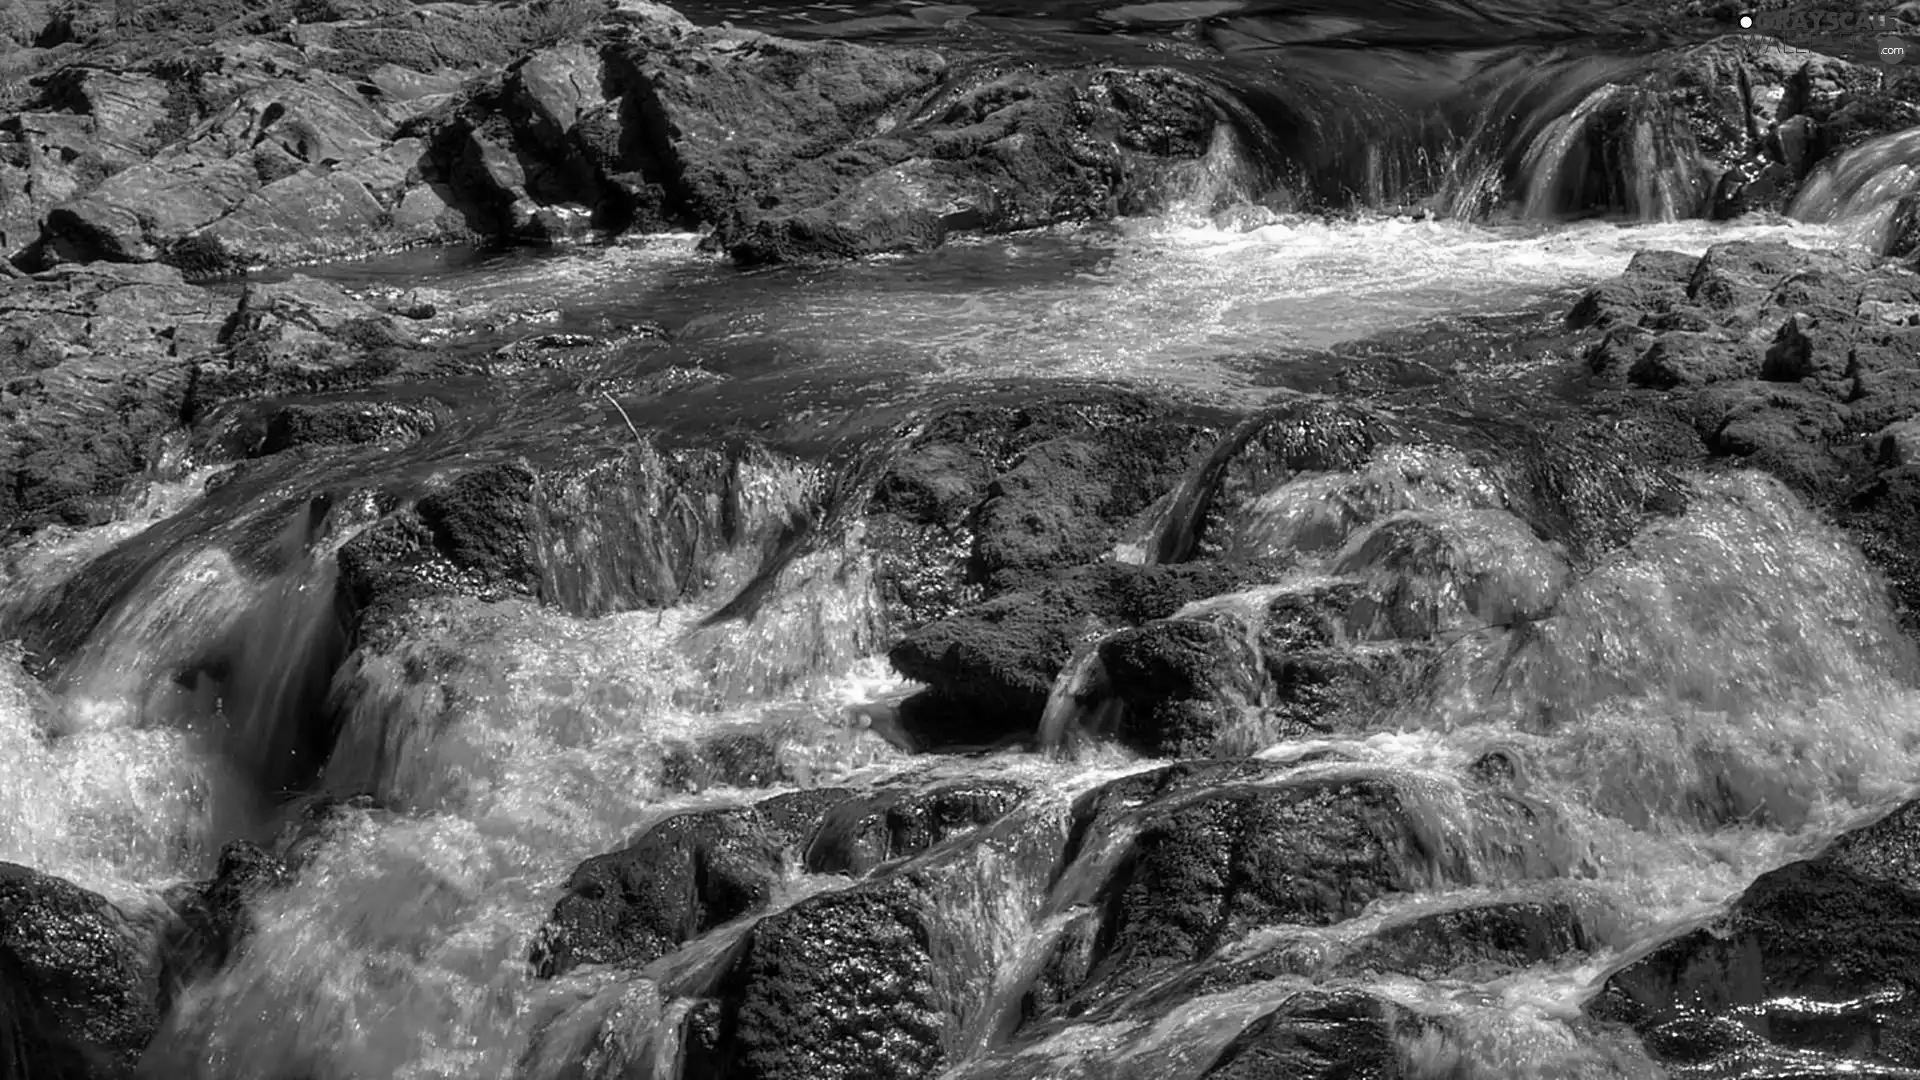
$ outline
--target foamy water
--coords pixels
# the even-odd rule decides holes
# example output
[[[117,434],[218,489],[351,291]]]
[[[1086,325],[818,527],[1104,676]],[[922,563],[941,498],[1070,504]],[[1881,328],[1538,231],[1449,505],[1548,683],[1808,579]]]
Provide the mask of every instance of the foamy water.
[[[849,721],[848,706],[909,690],[878,663],[868,556],[857,535],[797,562],[752,619],[700,628],[724,594],[663,610],[580,618],[518,602],[448,601],[422,611],[399,647],[362,653],[334,682],[358,695],[322,789],[380,794],[390,810],[344,810],[296,884],[264,901],[257,936],[227,972],[190,990],[156,1053],[156,1069],[212,1080],[645,1075],[677,1013],[651,980],[591,970],[535,981],[527,952],[569,869],[675,810],[747,800],[760,792],[675,789],[664,767],[675,746],[723,731],[771,732],[787,784],[867,783],[889,775],[1007,775],[1043,786],[1056,819],[1073,795],[1150,764],[1110,747],[1076,762],[1012,753],[985,759],[912,758]],[[1490,683],[1472,645],[1459,650],[1449,693],[1383,734],[1252,747],[1278,761],[1329,748],[1352,760],[1304,768],[1392,778],[1433,835],[1472,850],[1479,825],[1458,777],[1490,745],[1517,749],[1562,827],[1556,874],[1394,896],[1338,928],[1297,932],[1288,947],[1312,957],[1389,920],[1488,896],[1540,896],[1575,887],[1606,928],[1601,956],[1470,986],[1391,977],[1360,984],[1419,1010],[1456,1017],[1460,1037],[1408,1047],[1418,1076],[1646,1076],[1645,1057],[1576,1037],[1567,1025],[1611,951],[1713,909],[1759,874],[1904,792],[1920,761],[1910,731],[1920,704],[1881,668],[1892,623],[1859,555],[1769,480],[1699,479],[1697,508],[1582,580],[1487,523],[1498,496],[1465,466],[1426,461],[1418,469],[1446,489],[1411,490],[1400,479],[1303,477],[1255,502],[1234,534],[1237,549],[1320,551],[1330,573],[1395,573],[1362,533],[1395,514],[1424,513],[1517,568],[1501,588],[1554,603],[1554,625],[1508,659],[1517,676]],[[521,311],[520,327],[611,332],[653,317],[675,332],[674,358],[729,368],[744,384],[772,370],[898,374],[927,387],[1044,376],[1111,380],[1227,399],[1262,398],[1261,365],[1439,316],[1524,311],[1615,273],[1647,247],[1696,252],[1719,240],[1777,238],[1812,248],[1848,241],[1850,227],[1755,222],[1501,227],[1390,218],[1338,223],[1257,215],[1229,223],[1172,217],[964,242],[932,255],[740,276],[693,252],[690,236],[461,270],[437,280],[459,311]],[[175,667],[327,568],[324,558],[265,583],[246,578],[219,549],[187,544],[103,623],[53,696],[10,657],[0,669],[0,858],[47,868],[126,899],[204,872],[233,825],[241,782],[203,724],[212,703],[170,681]],[[1315,980],[1305,975],[1191,1001],[1157,1022],[1082,1025],[1023,1052],[1053,1076],[1114,1075],[1105,1063],[1125,1047],[1128,1076],[1157,1077],[1231,1038],[1247,1018]],[[146,508],[99,529],[43,535],[12,551],[5,587],[12,598],[41,594],[93,556],[180,506],[188,487],[158,484]],[[1733,817],[1704,821],[1690,808],[1696,767],[1738,777]],[[1012,940],[1052,931],[976,897]],[[782,903],[845,883],[795,874]]]

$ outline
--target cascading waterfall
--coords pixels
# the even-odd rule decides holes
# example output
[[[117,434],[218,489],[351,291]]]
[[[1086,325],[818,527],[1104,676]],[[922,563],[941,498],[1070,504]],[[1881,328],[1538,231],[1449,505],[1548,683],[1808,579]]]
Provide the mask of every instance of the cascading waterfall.
[[[1841,223],[1870,250],[1885,252],[1896,239],[1894,231],[1902,200],[1920,191],[1920,129],[1912,129],[1870,139],[1845,151],[1818,167],[1807,180],[1788,208],[1789,216],[1813,223]]]

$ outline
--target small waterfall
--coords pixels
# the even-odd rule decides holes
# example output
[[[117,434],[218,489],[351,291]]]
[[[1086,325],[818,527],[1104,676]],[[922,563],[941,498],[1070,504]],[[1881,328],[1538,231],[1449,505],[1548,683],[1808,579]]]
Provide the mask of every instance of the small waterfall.
[[[1114,730],[1125,704],[1111,695],[1095,641],[1086,645],[1069,662],[1056,679],[1043,712],[1037,735],[1037,745],[1044,752],[1069,758],[1077,756],[1097,744],[1096,735]]]
[[[1540,131],[1527,145],[1517,180],[1525,191],[1521,212],[1527,220],[1550,221],[1594,211],[1623,212],[1638,220],[1671,221],[1696,215],[1706,203],[1706,176],[1683,119],[1674,116],[1658,94],[1610,83],[1593,90],[1580,103]]]
[[[345,653],[350,616],[330,551],[316,548],[328,519],[328,502],[318,499],[294,511],[265,557],[280,567],[263,580],[240,568],[226,551],[216,547],[185,547],[157,564],[98,625],[63,676],[59,690],[66,704],[59,729],[65,734],[112,729],[176,728],[201,732],[266,796],[298,788],[314,775],[332,737],[318,728],[326,683]],[[335,548],[352,533],[330,538]]]
[[[1277,45],[1236,50],[1233,64],[1206,69],[1205,76],[1229,82],[1243,104],[1232,120],[1276,187],[1268,203],[1292,209],[1401,211],[1417,207],[1452,218],[1479,219],[1516,212],[1526,220],[1547,221],[1605,212],[1645,221],[1670,221],[1697,215],[1706,207],[1713,175],[1698,153],[1686,119],[1673,115],[1660,91],[1632,85],[1646,64],[1637,58],[1522,47],[1436,54],[1386,51],[1368,53],[1364,72],[1320,52]]]
[[[1885,253],[1898,241],[1895,228],[1901,199],[1920,192],[1920,128],[1914,128],[1865,141],[1818,166],[1788,208],[1789,216],[1815,224],[1840,223],[1874,251]]]

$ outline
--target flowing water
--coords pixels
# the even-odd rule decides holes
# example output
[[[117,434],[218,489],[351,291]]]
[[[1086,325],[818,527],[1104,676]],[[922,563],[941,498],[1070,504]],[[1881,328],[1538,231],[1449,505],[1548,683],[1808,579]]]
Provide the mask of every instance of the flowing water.
[[[1530,76],[1514,75],[1513,40],[1561,50],[1572,18],[1438,5],[1362,17],[1331,8],[1281,18],[1233,0],[996,14],[991,7],[714,9],[709,13],[844,33],[908,37],[972,12],[993,30],[1084,43],[1190,24],[1256,58],[1290,43],[1357,36],[1381,74],[1366,88],[1384,111],[1406,116],[1416,95],[1392,84],[1394,34],[1424,36],[1418,64],[1479,101],[1353,172],[1296,143],[1294,177],[1383,209],[1334,218],[1246,200],[1245,146],[1225,150],[1213,185],[1154,218],[956,242],[931,254],[741,273],[672,235],[541,255],[418,254],[314,271],[372,295],[430,287],[449,348],[486,349],[547,334],[592,338],[485,386],[458,380],[420,390],[454,418],[410,447],[264,465],[203,495],[210,468],[142,482],[112,525],[44,532],[9,549],[1,599],[14,612],[45,602],[90,564],[109,568],[56,609],[76,628],[68,654],[0,656],[0,857],[69,877],[135,910],[156,910],[167,885],[209,874],[222,842],[280,831],[290,790],[349,797],[291,886],[263,899],[255,935],[226,971],[187,990],[152,1056],[153,1074],[229,1078],[673,1076],[680,978],[725,948],[726,928],[637,974],[598,969],[536,980],[528,951],[570,868],[675,812],[765,794],[676,784],[669,764],[689,741],[733,730],[778,731],[781,774],[805,785],[1000,775],[1039,786],[1041,819],[1101,783],[1153,765],[1099,741],[1101,673],[1085,660],[1064,674],[1037,751],[914,755],[849,718],[912,690],[884,666],[871,558],[857,526],[799,551],[741,617],[712,618],[761,568],[758,540],[711,562],[703,588],[663,588],[661,604],[614,603],[580,553],[608,540],[557,511],[540,603],[438,600],[400,646],[354,652],[333,598],[337,551],[379,512],[353,493],[423,485],[448,462],[512,457],[562,430],[584,445],[627,446],[635,476],[652,467],[641,432],[749,431],[796,455],[754,463],[751,487],[772,517],[848,468],[826,452],[947,403],[1066,380],[1152,387],[1214,415],[1343,389],[1330,349],[1418,327],[1454,327],[1459,348],[1402,363],[1399,378],[1456,377],[1507,403],[1553,393],[1571,357],[1476,353],[1485,327],[1545,325],[1582,285],[1620,273],[1634,252],[1767,237],[1816,248],[1879,243],[1891,202],[1914,187],[1912,134],[1860,148],[1813,181],[1790,218],[1709,223],[1691,217],[1685,163],[1649,128],[1613,215],[1562,221],[1583,119],[1623,92],[1595,87],[1628,61],[1556,53]],[[1372,736],[1298,740],[1247,722],[1244,751],[1322,773],[1386,778],[1478,872],[1382,902],[1334,928],[1266,928],[1230,950],[1286,954],[1298,975],[1196,999],[1151,1024],[1083,1024],[1012,1051],[989,1022],[952,1075],[1002,1075],[1011,1054],[1032,1076],[1189,1076],[1250,1017],[1305,985],[1324,984],[1313,959],[1388,922],[1489,897],[1563,897],[1586,911],[1596,954],[1480,982],[1368,976],[1362,986],[1455,1023],[1404,1048],[1420,1077],[1656,1075],[1639,1050],[1575,1034],[1579,1006],[1608,962],[1910,791],[1920,749],[1914,662],[1861,555],[1772,480],[1740,473],[1694,478],[1691,507],[1590,569],[1574,569],[1504,512],[1499,478],[1436,450],[1400,446],[1356,473],[1305,473],[1273,486],[1231,523],[1230,550],[1300,557],[1294,577],[1184,613],[1230,621],[1285,591],[1405,573],[1406,535],[1445,534],[1485,572],[1466,593],[1442,573],[1408,585],[1444,652],[1437,689],[1396,707]],[[1009,942],[1000,1009],[1096,884],[1117,835],[1047,883],[1006,867],[985,892],[1042,891],[1039,915],[956,894]],[[1492,750],[1505,755],[1558,825],[1531,866],[1502,869],[1460,778]],[[350,700],[333,747],[299,746],[293,716]],[[1508,27],[1507,45],[1434,48],[1471,16]],[[775,907],[846,882],[793,870]],[[1168,549],[1151,524],[1113,557],[1143,562]],[[1347,71],[1320,54],[1294,73],[1295,88]]]

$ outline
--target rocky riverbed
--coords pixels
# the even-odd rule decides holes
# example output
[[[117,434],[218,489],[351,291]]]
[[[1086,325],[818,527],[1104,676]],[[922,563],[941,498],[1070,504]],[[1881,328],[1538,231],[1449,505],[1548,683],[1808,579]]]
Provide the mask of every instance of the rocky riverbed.
[[[3,578],[0,582],[0,870],[0,1077],[1352,1077],[1920,1076],[1920,758],[1920,305],[1908,147],[1920,100],[1916,76],[1725,29],[1726,11],[1675,15],[1658,41],[1632,21],[1526,16],[1544,57],[1479,118],[1481,77],[1448,77],[1461,122],[1434,136],[1412,90],[1369,89],[1380,151],[1358,167],[1307,91],[1332,85],[1324,53],[1257,77],[1217,63],[1258,12],[1187,13],[1178,35],[1045,33],[979,12],[909,12],[868,41],[702,25],[655,3],[470,5],[368,1],[179,23],[166,42],[42,27],[36,74],[0,125]],[[1555,220],[1591,214],[1729,221],[1688,250],[1644,249],[1616,275],[1327,343],[1301,334],[1209,363],[1232,376],[1205,389],[994,368],[975,347],[873,352],[803,290],[787,323],[827,344],[739,345],[778,297],[866,266],[910,278],[951,252],[955,304],[975,303],[974,263],[1048,282],[1098,282],[1118,257],[1074,229],[1171,214],[1250,245],[1397,214],[1404,225],[1499,208]],[[724,274],[730,310],[573,308],[681,241],[662,265]],[[544,252],[468,263],[325,261],[454,245]],[[1557,42],[1605,31],[1612,53],[1570,57]]]

